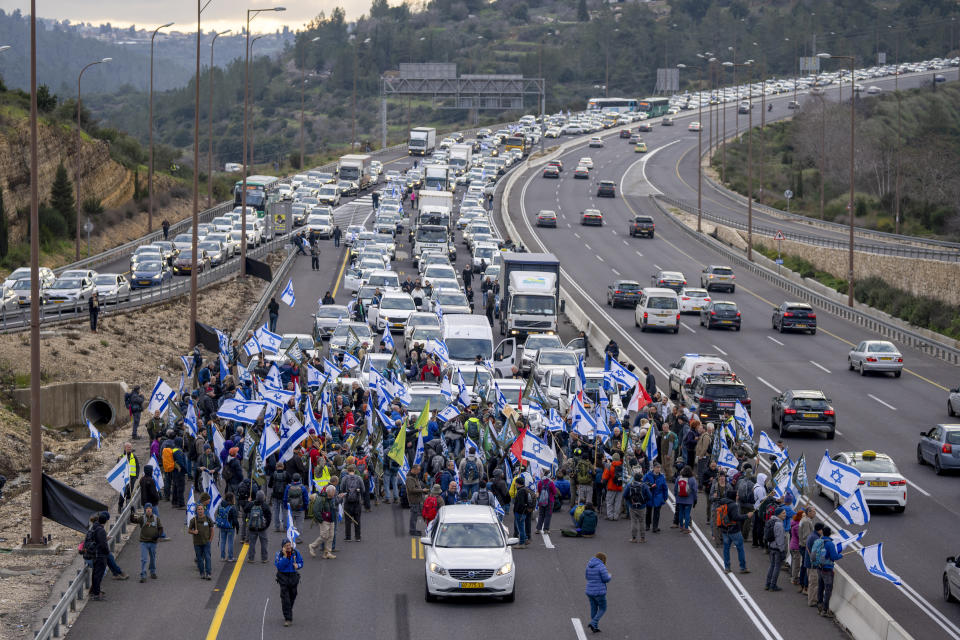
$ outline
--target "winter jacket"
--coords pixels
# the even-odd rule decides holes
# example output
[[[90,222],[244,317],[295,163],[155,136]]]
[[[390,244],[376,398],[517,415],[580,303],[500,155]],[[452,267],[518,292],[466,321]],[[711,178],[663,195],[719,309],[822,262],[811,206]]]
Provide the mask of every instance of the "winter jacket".
[[[739,532],[741,528],[742,522],[746,521],[749,517],[748,515],[742,514],[738,504],[734,501],[725,497],[717,505],[727,505],[728,520],[732,523],[724,533],[729,533],[731,534]]]
[[[412,505],[420,505],[423,503],[424,495],[424,490],[423,485],[420,479],[412,474],[408,474],[405,484],[408,502]]]
[[[602,479],[606,482],[606,487],[607,491],[621,492],[623,489],[622,481],[619,485],[614,482],[615,478],[619,478],[622,480],[622,461],[613,461],[609,467],[603,471]]]
[[[652,503],[647,506],[660,507],[666,503],[668,495],[668,488],[664,474],[656,474],[651,470],[644,475],[643,482],[652,486]]]
[[[256,501],[251,503],[245,510],[245,515],[249,521],[250,512],[254,506],[258,506],[261,508],[263,516],[263,527],[255,529],[253,526],[249,526],[250,531],[265,531],[270,527],[271,521],[271,511],[267,504]]]
[[[682,476],[678,476],[675,482],[675,488],[676,504],[687,504],[692,505],[696,504],[698,487],[696,479],[693,477],[685,478]],[[679,481],[684,478],[688,484],[686,496],[679,496]]]
[[[586,583],[585,593],[589,596],[595,596],[606,595],[607,591],[606,583],[611,580],[611,576],[605,565],[599,558],[593,557],[588,563],[585,571]]]
[[[543,478],[537,484],[536,490],[538,497],[538,504],[539,502],[539,494],[545,489],[547,490],[549,497],[548,506],[552,507],[558,492],[555,484],[550,478]]]
[[[135,515],[131,516],[132,521],[140,525],[139,542],[155,543],[163,534],[163,527],[158,516],[154,513],[149,519],[145,514]]]
[[[787,535],[784,526],[784,521],[778,516],[773,516],[774,520],[773,527],[774,541],[768,543],[769,548],[779,550],[785,554],[787,550]]]
[[[156,486],[155,481],[152,476],[153,467],[149,465],[144,468],[144,473],[139,482],[141,493],[141,507],[148,503],[156,505],[160,500],[160,494]]]
[[[293,549],[290,557],[286,557],[282,550],[277,552],[274,565],[279,573],[295,573],[304,566],[304,562],[302,556],[296,549]]]
[[[792,551],[801,549],[800,548],[799,529],[800,521],[791,519],[790,521],[789,530],[790,534],[789,549]]]
[[[194,546],[209,544],[212,540],[215,523],[207,513],[202,518],[194,517],[190,519],[188,530],[196,531],[197,533],[192,534],[193,542]]]

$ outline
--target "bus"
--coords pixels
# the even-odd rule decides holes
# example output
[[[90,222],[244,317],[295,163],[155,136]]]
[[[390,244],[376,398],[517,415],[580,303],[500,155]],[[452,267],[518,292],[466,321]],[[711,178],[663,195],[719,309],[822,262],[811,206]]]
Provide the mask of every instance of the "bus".
[[[669,99],[664,97],[651,97],[639,101],[639,110],[649,116],[647,117],[655,117],[665,115],[670,107]]]
[[[639,110],[639,101],[636,99],[622,98],[591,98],[587,104],[587,111],[597,111],[623,113],[624,112],[635,112]]]
[[[267,201],[267,192],[278,184],[278,178],[271,176],[253,175],[247,177],[246,184],[247,193],[246,198],[246,206],[254,207],[260,216],[264,214]],[[243,181],[241,180],[235,184],[234,193],[235,196],[234,201],[235,206],[242,206],[242,199]]]

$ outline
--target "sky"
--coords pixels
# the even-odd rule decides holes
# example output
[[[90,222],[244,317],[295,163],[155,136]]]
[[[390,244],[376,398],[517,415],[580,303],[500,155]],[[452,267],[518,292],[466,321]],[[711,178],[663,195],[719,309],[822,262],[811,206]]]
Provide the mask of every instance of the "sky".
[[[116,27],[125,27],[133,24],[140,28],[147,28],[174,21],[173,30],[194,31],[196,26],[196,5],[189,2],[160,3],[155,0],[41,0],[38,4],[37,15],[43,18],[98,24],[109,22]],[[347,20],[353,20],[368,12],[372,0],[254,0],[248,4],[225,0],[211,0],[209,5],[203,12],[203,31],[230,29],[236,31],[245,23],[246,8],[286,7],[283,13],[268,12],[260,13],[251,24],[251,32],[272,32],[286,25],[293,31],[300,29],[322,11],[328,16],[337,5],[345,9]],[[18,8],[25,14],[29,14],[30,2],[25,0],[1,0],[0,8],[8,12]]]

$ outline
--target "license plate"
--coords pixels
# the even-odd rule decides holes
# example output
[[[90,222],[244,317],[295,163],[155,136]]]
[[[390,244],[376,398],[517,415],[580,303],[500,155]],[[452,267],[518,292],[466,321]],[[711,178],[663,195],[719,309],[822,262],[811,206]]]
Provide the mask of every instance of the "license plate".
[[[807,325],[805,324],[795,324],[794,326],[797,328],[806,328]]]
[[[701,309],[701,307],[699,306],[695,306],[691,308],[695,311],[700,311]]]
[[[149,285],[151,281],[147,280],[142,280],[138,282],[140,283],[138,284],[145,285]]]
[[[869,481],[867,486],[874,487],[886,487],[888,486],[888,482],[884,481]]]
[[[892,360],[892,357],[880,357],[879,359],[884,361],[888,361]]]
[[[464,589],[481,589],[485,587],[483,582],[459,582],[459,588]]]
[[[735,405],[732,403],[717,403],[719,407],[723,407],[724,408],[728,407],[732,407]]]
[[[819,414],[817,413],[804,413],[803,416],[805,418],[819,418]]]
[[[722,320],[721,323],[726,324],[730,324],[733,322],[730,320]]]

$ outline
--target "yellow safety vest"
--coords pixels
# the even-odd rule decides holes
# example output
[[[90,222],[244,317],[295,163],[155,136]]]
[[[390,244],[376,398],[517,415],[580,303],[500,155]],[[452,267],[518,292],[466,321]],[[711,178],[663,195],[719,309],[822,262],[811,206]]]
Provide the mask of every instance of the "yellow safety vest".
[[[127,457],[128,461],[129,473],[130,477],[137,477],[137,465],[135,457],[133,453],[130,453]]]

